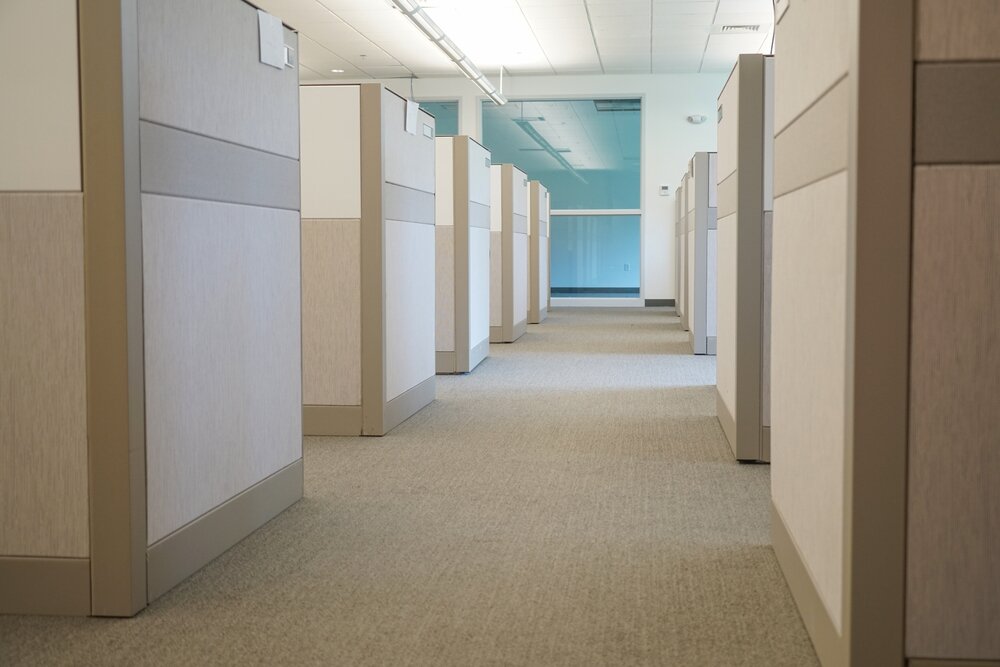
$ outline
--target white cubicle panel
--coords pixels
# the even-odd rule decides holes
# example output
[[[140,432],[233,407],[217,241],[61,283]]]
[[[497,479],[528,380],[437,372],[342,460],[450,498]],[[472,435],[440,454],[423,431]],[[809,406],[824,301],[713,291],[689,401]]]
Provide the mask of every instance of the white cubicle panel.
[[[525,333],[528,313],[528,180],[524,172],[509,164],[491,166],[490,261],[490,343],[512,343]]]
[[[459,136],[436,139],[436,331],[436,369],[439,374],[471,372],[488,354],[489,342],[490,258],[490,152],[470,137]]]
[[[685,191],[688,210],[686,216],[686,229],[687,257],[685,265],[687,290],[685,299],[688,305],[687,320],[689,327],[689,339],[694,353],[714,355],[716,351],[717,320],[716,313],[716,208],[714,204],[716,185],[716,153],[700,152],[695,154],[689,164],[688,186]]]
[[[435,366],[435,150],[433,117],[421,110],[412,124],[406,116],[414,111],[407,101],[378,84],[305,86],[301,88],[302,161],[303,428],[310,435],[383,435],[434,399]]]
[[[529,306],[528,323],[535,324],[541,323],[547,316],[550,287],[549,248],[550,213],[550,193],[539,181],[530,181],[529,186],[529,223],[528,302]]]
[[[718,417],[735,455],[738,460],[768,461],[770,457],[769,406],[770,326],[770,258],[773,165],[771,160],[773,140],[773,57],[752,54],[741,56],[719,98],[717,178],[717,361]]]

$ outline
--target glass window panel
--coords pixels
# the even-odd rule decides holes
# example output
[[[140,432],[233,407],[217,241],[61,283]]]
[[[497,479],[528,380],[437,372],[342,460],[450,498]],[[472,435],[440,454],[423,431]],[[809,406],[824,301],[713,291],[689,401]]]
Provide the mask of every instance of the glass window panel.
[[[638,297],[640,293],[640,215],[618,215],[614,216],[552,216],[550,226],[551,292],[553,297]]]
[[[513,101],[501,107],[488,102],[482,105],[483,138],[485,146],[492,151],[493,164],[512,163],[527,173],[530,179],[541,181],[550,190],[553,209],[639,209],[640,198],[641,99],[615,100],[569,100]]]
[[[458,117],[458,101],[419,101],[420,107],[435,117],[436,123],[436,127],[435,132],[436,136],[457,136],[459,120]]]

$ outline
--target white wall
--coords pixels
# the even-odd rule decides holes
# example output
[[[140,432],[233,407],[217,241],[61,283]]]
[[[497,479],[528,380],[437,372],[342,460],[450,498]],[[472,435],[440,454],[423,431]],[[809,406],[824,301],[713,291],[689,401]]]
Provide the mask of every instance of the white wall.
[[[643,224],[642,281],[644,299],[675,298],[674,243],[674,196],[659,197],[659,185],[669,185],[672,193],[694,152],[714,151],[716,147],[716,99],[726,79],[727,74],[666,74],[662,75],[599,75],[504,77],[504,94],[510,99],[581,98],[608,96],[634,96],[643,98],[642,191]],[[413,81],[413,95],[419,99],[459,99],[459,131],[481,141],[480,92],[472,83],[462,78],[418,79]],[[411,79],[383,80],[388,86],[402,95],[409,96]],[[702,125],[691,125],[685,119],[690,115],[704,115],[709,119]]]

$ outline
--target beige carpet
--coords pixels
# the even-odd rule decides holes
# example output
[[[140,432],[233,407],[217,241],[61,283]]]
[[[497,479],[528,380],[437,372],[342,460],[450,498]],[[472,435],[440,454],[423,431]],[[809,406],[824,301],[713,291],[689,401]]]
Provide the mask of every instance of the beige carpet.
[[[0,665],[25,664],[624,665],[813,665],[817,662],[768,542],[768,467],[736,465],[714,416],[714,359],[688,355],[676,318],[662,310],[559,310],[513,345],[491,347],[491,357],[471,375],[439,378],[438,401],[382,439],[309,438],[305,447],[306,498],[131,620],[0,617]]]

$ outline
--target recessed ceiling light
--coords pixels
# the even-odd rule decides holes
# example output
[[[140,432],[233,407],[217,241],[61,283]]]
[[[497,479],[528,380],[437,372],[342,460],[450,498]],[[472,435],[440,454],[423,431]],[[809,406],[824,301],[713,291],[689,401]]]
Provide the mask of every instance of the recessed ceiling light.
[[[333,73],[344,73],[345,70],[341,69],[331,69],[330,71]]]

